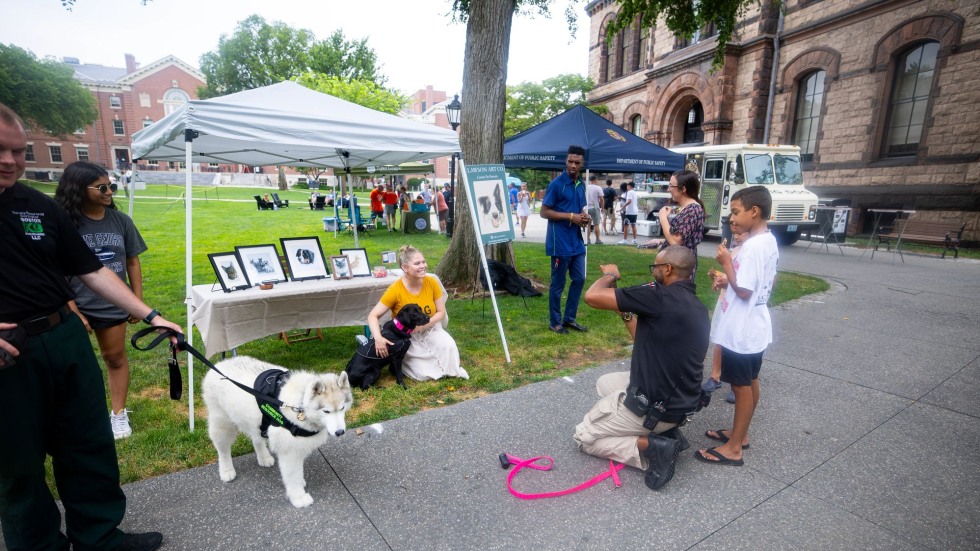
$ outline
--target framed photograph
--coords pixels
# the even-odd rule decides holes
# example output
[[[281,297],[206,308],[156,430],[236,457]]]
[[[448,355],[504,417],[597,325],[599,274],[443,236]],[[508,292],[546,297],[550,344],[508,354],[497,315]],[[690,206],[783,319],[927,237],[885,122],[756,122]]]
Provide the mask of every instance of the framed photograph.
[[[268,245],[236,246],[236,250],[249,281],[253,287],[265,282],[270,282],[274,283],[287,281],[282,265],[279,260],[278,251],[273,243]]]
[[[354,277],[367,277],[372,275],[371,268],[366,249],[360,248],[355,249],[340,249],[340,254],[348,257],[350,269]]]
[[[281,238],[280,240],[292,280],[297,281],[303,280],[325,278],[329,276],[329,270],[324,260],[323,252],[318,237],[289,238]]]
[[[382,253],[382,263],[387,264],[392,264],[397,263],[397,253],[394,251],[386,251]]]
[[[334,280],[341,279],[351,279],[353,276],[350,266],[349,260],[346,255],[330,256],[331,271],[332,271]]]
[[[248,289],[251,286],[248,279],[239,257],[236,252],[227,252],[223,253],[219,253],[207,254],[224,292],[230,292],[236,290]]]

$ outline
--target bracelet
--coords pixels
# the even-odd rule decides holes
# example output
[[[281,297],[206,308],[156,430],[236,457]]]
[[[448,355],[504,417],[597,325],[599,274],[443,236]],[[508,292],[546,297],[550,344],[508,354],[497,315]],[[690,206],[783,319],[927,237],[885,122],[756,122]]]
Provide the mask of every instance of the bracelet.
[[[571,225],[573,220],[573,213],[568,213],[569,215],[569,225]]]
[[[609,276],[613,277],[613,281],[617,281],[621,279],[621,276],[619,276],[615,274],[607,272],[603,272],[602,275],[605,276]]]
[[[621,319],[625,322],[629,322],[633,319],[635,315],[631,312],[624,312],[620,314]]]
[[[159,316],[160,316],[160,312],[156,309],[152,309],[149,313],[143,320],[143,322],[149,325],[150,325],[153,319]]]

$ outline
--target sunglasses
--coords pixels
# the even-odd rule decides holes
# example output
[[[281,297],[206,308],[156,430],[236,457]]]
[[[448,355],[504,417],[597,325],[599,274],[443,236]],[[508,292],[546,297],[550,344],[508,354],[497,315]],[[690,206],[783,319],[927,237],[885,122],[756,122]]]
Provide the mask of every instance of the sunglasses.
[[[671,264],[669,263],[656,263],[649,265],[649,268],[651,272],[652,273],[657,267],[664,266],[671,266]]]
[[[118,188],[118,185],[114,183],[110,184],[101,184],[97,186],[89,186],[89,189],[97,189],[100,193],[105,194],[109,191],[116,192]]]

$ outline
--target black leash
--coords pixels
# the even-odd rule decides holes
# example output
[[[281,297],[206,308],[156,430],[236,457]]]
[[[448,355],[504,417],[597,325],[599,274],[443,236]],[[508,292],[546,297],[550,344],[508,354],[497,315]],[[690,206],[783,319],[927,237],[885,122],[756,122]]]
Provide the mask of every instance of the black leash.
[[[262,401],[270,404],[277,408],[282,407],[285,403],[273,396],[258,392],[252,388],[230,378],[223,373],[201,353],[186,342],[184,334],[168,328],[150,326],[137,331],[131,337],[131,345],[138,350],[145,351],[151,350],[172,336],[176,338],[176,344],[170,343],[172,357],[167,361],[170,368],[170,376],[171,398],[176,400],[180,398],[182,389],[181,376],[177,362],[176,355],[178,350],[186,352],[199,360],[210,369],[215,371],[230,382]],[[152,333],[158,334],[146,347],[141,347],[138,343],[139,339]],[[175,387],[178,391],[175,398],[175,394]]]

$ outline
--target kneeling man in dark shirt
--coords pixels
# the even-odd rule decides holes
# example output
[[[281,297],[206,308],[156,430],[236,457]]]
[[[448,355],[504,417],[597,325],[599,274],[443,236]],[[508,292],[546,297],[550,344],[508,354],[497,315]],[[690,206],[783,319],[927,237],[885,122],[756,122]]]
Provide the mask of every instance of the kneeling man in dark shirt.
[[[698,408],[704,360],[709,342],[710,324],[706,308],[696,296],[695,287],[689,278],[695,266],[695,254],[684,246],[669,246],[659,252],[650,268],[655,282],[622,289],[615,288],[620,276],[616,265],[600,265],[603,274],[586,292],[585,301],[590,307],[618,312],[634,340],[630,372],[610,373],[599,378],[596,385],[600,398],[575,429],[574,438],[581,450],[589,454],[614,460],[646,471],[645,483],[654,490],[661,488],[672,478],[677,454],[688,445],[677,427],[685,421],[685,414]]]

